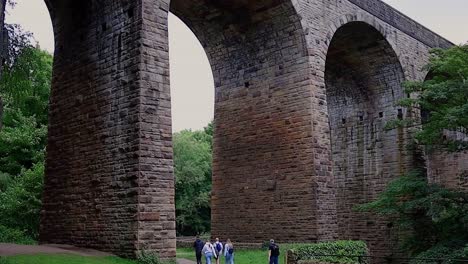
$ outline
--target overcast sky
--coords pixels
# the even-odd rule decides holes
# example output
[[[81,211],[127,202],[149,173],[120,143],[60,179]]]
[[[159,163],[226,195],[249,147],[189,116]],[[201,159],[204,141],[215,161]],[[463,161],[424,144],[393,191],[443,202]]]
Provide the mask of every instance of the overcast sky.
[[[178,131],[185,129],[199,129],[206,125],[213,117],[214,94],[213,79],[207,58],[199,42],[190,30],[177,18],[171,15],[169,22],[170,43],[171,87],[173,114],[173,130]],[[466,43],[468,39],[468,0],[384,0],[389,4],[439,34],[457,44]],[[17,0],[18,4],[14,9],[8,11],[7,22],[20,24],[28,31],[32,32],[42,48],[53,53],[54,46],[52,28],[48,12],[43,0]]]

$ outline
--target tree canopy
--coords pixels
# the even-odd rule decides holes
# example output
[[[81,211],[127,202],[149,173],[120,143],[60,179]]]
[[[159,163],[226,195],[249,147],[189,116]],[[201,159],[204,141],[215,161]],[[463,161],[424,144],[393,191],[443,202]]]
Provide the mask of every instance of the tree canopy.
[[[174,134],[174,165],[176,180],[176,217],[177,232],[181,235],[193,235],[206,232],[210,230],[211,214],[210,204],[211,198],[211,182],[212,172],[211,168],[212,158],[212,147],[213,127],[210,123],[203,131],[195,131],[185,130]]]
[[[400,105],[410,108],[410,110],[416,108],[423,114],[423,125],[421,130],[416,134],[416,138],[420,143],[429,147],[444,147],[448,150],[453,151],[460,151],[468,149],[468,45],[456,46],[448,50],[436,49],[432,51],[430,61],[427,67],[429,74],[425,81],[409,82],[405,84],[407,92],[416,96],[400,101]],[[416,118],[408,120],[410,124],[419,123],[420,120]],[[459,136],[455,135],[458,131]]]
[[[447,260],[451,258],[455,259],[468,258],[468,193],[449,189],[429,183],[422,167],[421,171],[413,172],[397,178],[389,184],[384,192],[373,202],[359,206],[355,209],[362,211],[368,211],[387,216],[395,221],[402,247],[408,254],[422,258],[438,258],[447,259],[445,263],[456,263]],[[422,127],[418,116],[407,120],[396,120],[390,123],[389,127],[404,125],[414,125],[421,128],[416,134],[416,141],[430,151],[433,148],[459,152],[467,150],[468,106],[468,45],[464,45],[445,50],[439,49],[432,50],[430,61],[427,67],[429,74],[425,81],[409,82],[405,84],[408,93],[413,94],[411,98],[401,100],[400,105],[408,107],[410,111],[423,113]],[[426,263],[416,261],[412,263]]]

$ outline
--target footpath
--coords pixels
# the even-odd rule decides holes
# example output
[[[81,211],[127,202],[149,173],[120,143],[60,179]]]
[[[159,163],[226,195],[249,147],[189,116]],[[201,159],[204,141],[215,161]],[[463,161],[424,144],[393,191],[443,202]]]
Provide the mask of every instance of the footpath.
[[[66,245],[21,245],[0,243],[0,256],[30,255],[39,254],[70,254],[88,257],[99,257],[112,256],[112,254],[107,253],[95,250],[88,249],[84,249]],[[184,259],[177,259],[177,264],[195,264],[196,262]]]

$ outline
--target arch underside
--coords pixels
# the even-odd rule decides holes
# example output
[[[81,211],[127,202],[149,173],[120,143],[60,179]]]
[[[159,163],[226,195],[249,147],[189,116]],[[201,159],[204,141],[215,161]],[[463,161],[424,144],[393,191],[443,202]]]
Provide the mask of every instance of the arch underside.
[[[314,241],[334,237],[330,226],[319,226],[316,221],[323,212],[319,211],[314,199],[316,175],[313,158],[313,141],[305,139],[298,131],[311,131],[311,102],[308,54],[301,22],[292,3],[287,0],[249,1],[245,0],[219,1],[194,1],[172,0],[170,10],[188,25],[199,39],[209,58],[215,81],[215,128],[213,162],[212,223],[212,235],[224,239],[230,238],[239,242],[263,242],[274,236],[278,241]],[[323,229],[322,235],[318,234],[319,227]]]
[[[126,1],[79,1],[53,1],[53,17],[56,45],[50,109],[50,119],[44,200],[41,222],[41,241],[47,243],[70,244],[98,249],[128,256],[142,249],[157,250],[163,258],[175,256],[175,220],[168,49],[167,15],[170,10],[181,18],[195,33],[204,47],[210,61],[215,81],[215,122],[212,212],[212,234],[240,242],[261,242],[274,237],[280,241],[316,241],[334,237],[332,227],[317,225],[319,217],[332,218],[333,212],[321,212],[317,205],[316,193],[333,194],[319,188],[321,183],[330,189],[328,168],[314,162],[314,143],[312,135],[310,64],[301,22],[291,1],[171,1],[156,0]],[[319,170],[322,181],[317,179]]]
[[[325,76],[331,133],[332,153],[335,180],[337,188],[337,209],[340,239],[358,239],[367,241],[373,254],[386,254],[394,248],[393,224],[388,220],[352,210],[357,205],[369,202],[377,198],[390,180],[403,174],[408,166],[408,155],[405,142],[408,136],[407,131],[401,129],[386,131],[385,126],[391,120],[405,118],[406,112],[395,104],[405,96],[401,83],[406,79],[397,56],[388,42],[375,28],[363,22],[350,22],[337,30],[330,44],[327,56]]]

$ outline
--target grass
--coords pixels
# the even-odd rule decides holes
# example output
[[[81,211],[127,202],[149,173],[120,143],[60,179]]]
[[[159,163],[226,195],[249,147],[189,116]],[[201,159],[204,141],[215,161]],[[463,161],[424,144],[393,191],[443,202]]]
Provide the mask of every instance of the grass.
[[[0,264],[136,264],[136,262],[116,257],[87,257],[71,255],[44,255],[26,255],[10,257],[0,257]]]
[[[87,257],[72,255],[53,255],[41,254],[39,255],[27,255],[8,257],[0,257],[0,264],[137,264],[137,262],[116,257]],[[235,263],[246,264],[256,264],[267,263],[268,254],[268,250],[236,250],[234,259]],[[187,259],[195,261],[195,255],[193,249],[183,248],[177,250],[177,257],[180,258]],[[286,251],[290,246],[283,246],[281,249],[280,264],[284,264],[284,258]],[[225,264],[223,256],[220,263]]]
[[[234,262],[242,264],[255,264],[268,263],[268,250],[236,250],[234,254]],[[177,250],[177,258],[182,258],[191,260],[195,261],[195,254],[193,250],[194,249],[182,248]],[[289,247],[284,247],[281,251],[279,262],[280,264],[284,264],[284,257],[288,248]],[[225,264],[224,257],[221,258],[221,264]],[[205,262],[203,258],[203,263]]]

